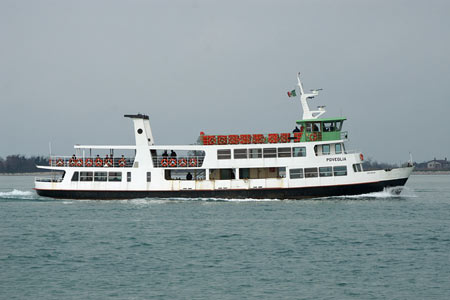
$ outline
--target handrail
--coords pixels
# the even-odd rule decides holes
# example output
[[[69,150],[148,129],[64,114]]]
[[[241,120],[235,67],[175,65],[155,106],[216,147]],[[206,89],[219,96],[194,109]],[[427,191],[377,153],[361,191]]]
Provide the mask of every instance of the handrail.
[[[347,131],[319,131],[307,132],[303,130],[299,132],[287,133],[250,134],[215,135],[200,135],[200,140],[203,145],[221,145],[244,144],[264,144],[287,143],[309,142],[328,141],[344,139],[347,139],[348,135]]]
[[[134,162],[134,158],[126,157],[103,157],[97,156],[93,157],[89,156],[88,157],[66,156],[51,156],[49,160],[49,166],[54,167],[132,167]]]
[[[203,164],[205,156],[153,156],[152,158],[154,167],[163,168],[190,168],[201,167]]]

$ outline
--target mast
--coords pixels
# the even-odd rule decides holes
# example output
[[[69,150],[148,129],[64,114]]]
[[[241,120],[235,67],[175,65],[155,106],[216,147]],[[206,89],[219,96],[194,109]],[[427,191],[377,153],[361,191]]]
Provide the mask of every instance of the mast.
[[[326,106],[320,106],[319,105],[318,110],[315,110],[311,111],[308,104],[307,100],[312,99],[316,96],[318,96],[320,89],[311,90],[311,93],[305,93],[303,87],[302,83],[300,79],[300,71],[297,75],[298,85],[300,92],[300,98],[303,110],[303,120],[310,119],[316,119],[325,113],[327,111],[323,108]]]

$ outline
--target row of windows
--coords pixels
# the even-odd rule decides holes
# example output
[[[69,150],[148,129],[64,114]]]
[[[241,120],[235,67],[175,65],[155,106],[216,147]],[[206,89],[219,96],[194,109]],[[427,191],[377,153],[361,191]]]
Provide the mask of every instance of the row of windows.
[[[308,168],[302,168],[290,169],[290,178],[292,179],[307,178],[321,177],[342,176],[346,176],[347,174],[347,167],[345,166],[337,166],[333,167],[329,166],[331,167]]]
[[[264,148],[238,149],[234,149],[233,154],[235,159],[271,158],[275,158],[277,157],[281,158],[290,157],[306,157],[306,147],[281,147],[279,148]],[[218,149],[217,152],[217,159],[231,159],[231,149]]]
[[[122,180],[122,172],[77,172],[79,171],[75,172],[74,171],[71,181],[78,181],[87,182],[91,181],[102,182],[121,182]],[[130,182],[131,180],[131,172],[127,172],[127,181]]]

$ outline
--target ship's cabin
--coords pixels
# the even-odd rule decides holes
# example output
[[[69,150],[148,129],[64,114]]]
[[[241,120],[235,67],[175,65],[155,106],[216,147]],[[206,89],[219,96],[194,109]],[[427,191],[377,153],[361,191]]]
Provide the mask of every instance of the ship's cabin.
[[[343,132],[342,129],[343,123],[347,118],[329,118],[327,119],[320,119],[300,120],[296,122],[297,126],[295,130],[304,133],[301,141],[329,141],[343,139],[347,139],[347,132]]]

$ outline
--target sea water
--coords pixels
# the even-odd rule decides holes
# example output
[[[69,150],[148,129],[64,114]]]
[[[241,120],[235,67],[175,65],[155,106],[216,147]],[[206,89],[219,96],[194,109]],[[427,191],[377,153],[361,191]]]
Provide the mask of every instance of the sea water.
[[[123,201],[94,201],[54,200],[37,196],[33,190],[33,176],[0,176],[0,299],[450,299],[450,175],[413,175],[400,196],[392,195],[388,191],[366,195],[295,201],[268,200],[172,199],[142,199]]]

